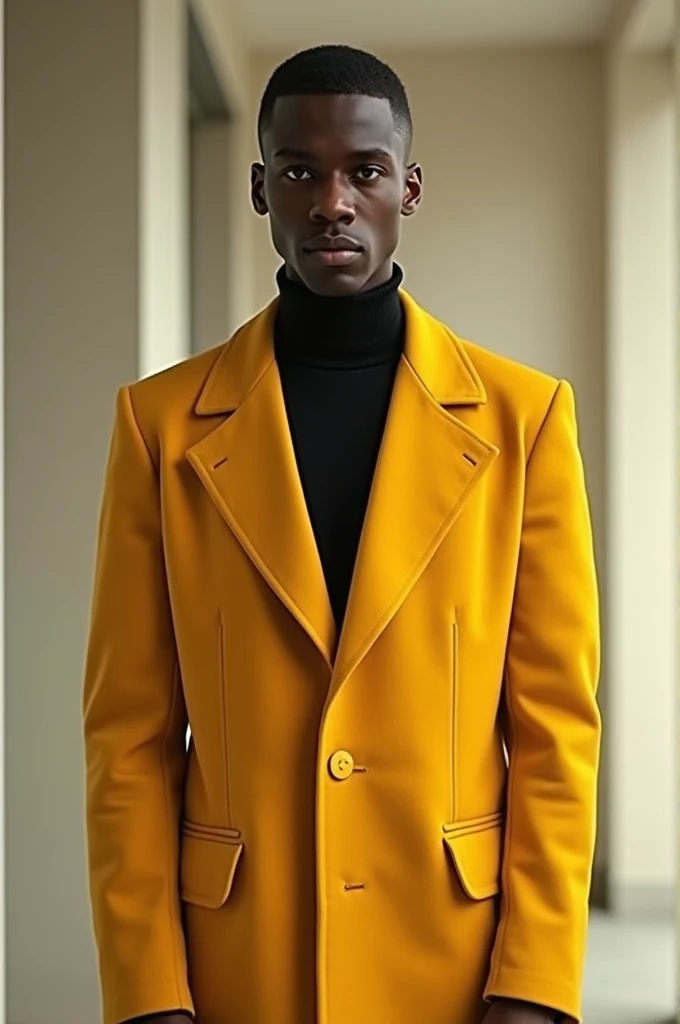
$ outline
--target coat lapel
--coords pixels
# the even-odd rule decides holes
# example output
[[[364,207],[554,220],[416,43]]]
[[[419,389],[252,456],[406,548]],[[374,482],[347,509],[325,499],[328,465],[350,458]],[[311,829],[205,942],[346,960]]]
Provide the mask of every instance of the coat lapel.
[[[203,416],[220,416],[220,424],[186,454],[219,511],[260,572],[315,643],[331,669],[330,700],[389,623],[424,570],[475,487],[498,454],[498,449],[446,410],[446,406],[480,405],[486,401],[484,388],[460,341],[402,291],[406,320],[405,348],[398,369],[365,517],[343,627],[338,636],[294,454],[273,347],[273,323],[276,301],[241,329],[222,349],[198,401],[195,412]]]
[[[401,293],[407,320],[405,348],[398,370],[374,477],[355,566],[346,615],[333,668],[330,699],[350,675],[392,619],[437,550],[474,489],[498,453],[498,449],[445,410],[446,405],[477,405],[486,402],[485,390],[462,345],[444,326],[422,310],[406,292]]]
[[[235,334],[221,352],[198,400],[196,411],[201,416],[221,416],[220,424],[186,454],[219,511],[261,574],[309,635],[330,666],[336,633],[331,605],[296,462],[273,345],[273,318],[276,304],[272,304]]]

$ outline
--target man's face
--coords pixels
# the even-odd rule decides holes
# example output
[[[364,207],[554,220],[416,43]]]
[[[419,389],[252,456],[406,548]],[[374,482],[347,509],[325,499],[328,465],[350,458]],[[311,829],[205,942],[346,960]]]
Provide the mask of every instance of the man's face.
[[[310,95],[278,98],[271,123],[262,140],[264,164],[253,164],[251,177],[252,199],[256,213],[269,215],[273,244],[286,265],[288,276],[318,294],[332,296],[352,295],[384,283],[392,275],[392,258],[399,241],[401,217],[415,213],[422,193],[422,174],[417,165],[406,166],[405,142],[395,128],[389,101],[365,96]]]

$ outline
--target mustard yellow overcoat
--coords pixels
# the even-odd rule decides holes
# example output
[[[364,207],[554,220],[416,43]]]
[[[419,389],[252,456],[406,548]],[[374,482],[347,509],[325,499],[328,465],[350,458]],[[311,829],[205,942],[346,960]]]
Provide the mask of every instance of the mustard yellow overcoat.
[[[221,346],[119,391],[104,493],[84,697],[90,887],[106,1024],[163,1009],[186,1008],[203,1024],[473,1024],[484,1016],[484,997],[510,996],[542,1003],[578,1018],[592,858],[600,721],[595,696],[599,657],[598,600],[589,515],[571,386],[461,340],[402,291],[407,331],[364,525],[344,625],[336,629],[291,444],[272,338],[275,301]]]

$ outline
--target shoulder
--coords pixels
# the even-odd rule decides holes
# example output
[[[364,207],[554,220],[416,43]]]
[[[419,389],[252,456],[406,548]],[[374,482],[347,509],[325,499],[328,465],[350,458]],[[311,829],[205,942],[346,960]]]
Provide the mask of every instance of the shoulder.
[[[500,402],[511,407],[519,409],[535,405],[542,407],[550,403],[560,383],[560,379],[535,367],[499,354],[469,340],[457,337],[457,341],[463,348],[483,382],[489,402]]]
[[[198,397],[214,365],[232,339],[230,339],[214,347],[128,385],[131,400],[136,417],[147,425],[159,425],[169,418],[173,419],[189,415],[192,411]]]
[[[428,351],[427,358],[422,358],[426,368],[434,363],[442,368],[442,373],[453,378],[454,382],[465,382],[464,386],[455,388],[483,397],[482,404],[500,412],[506,411],[512,418],[523,418],[531,409],[546,410],[560,385],[560,379],[539,368],[509,357],[458,333],[447,323],[419,304],[407,293],[407,309],[417,333],[422,331]],[[452,391],[452,386],[447,379],[446,388]]]
[[[570,382],[532,366],[499,354],[468,340],[457,338],[482,382],[486,395],[488,408],[503,434],[510,433],[522,439],[521,444],[525,452],[530,452],[552,408],[562,403],[570,416],[575,415],[573,390]]]
[[[127,391],[134,421],[153,459],[157,463],[163,437],[183,435],[185,426],[192,416],[197,400],[212,369],[232,338],[215,347],[127,385],[120,389],[119,395]]]

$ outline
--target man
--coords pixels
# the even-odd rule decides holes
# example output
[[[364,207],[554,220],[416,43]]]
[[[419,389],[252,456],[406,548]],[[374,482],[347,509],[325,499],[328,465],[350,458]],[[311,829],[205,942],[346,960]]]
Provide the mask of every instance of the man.
[[[120,391],[104,496],[84,700],[91,888],[106,1024],[154,1016],[168,1023],[194,1016],[203,1024],[531,1024],[580,1016],[600,724],[594,693],[598,671],[598,608],[589,516],[570,385],[459,339],[401,289],[402,272],[393,261],[402,217],[414,214],[422,196],[422,172],[410,159],[411,119],[406,94],[394,72],[373,56],[345,47],[320,47],[294,56],[275,71],[263,98],[258,126],[263,162],[252,168],[252,198],[282,259],[276,300],[224,345]]]

